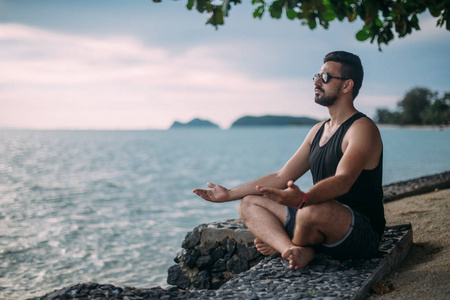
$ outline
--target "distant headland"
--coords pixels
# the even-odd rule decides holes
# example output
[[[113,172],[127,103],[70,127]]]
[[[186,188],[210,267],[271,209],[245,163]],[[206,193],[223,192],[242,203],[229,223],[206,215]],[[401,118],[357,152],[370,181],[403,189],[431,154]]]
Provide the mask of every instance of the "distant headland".
[[[203,120],[198,118],[196,118],[187,123],[181,123],[177,121],[174,122],[169,129],[173,129],[192,128],[212,128],[219,129],[219,126],[207,120]]]
[[[309,125],[313,125],[320,121],[306,117],[281,116],[267,115],[265,116],[245,116],[237,120],[232,124],[231,128],[243,127],[247,126],[288,126]]]
[[[237,120],[232,124],[231,128],[249,127],[270,126],[290,126],[309,125],[313,125],[320,121],[318,120],[306,117],[282,116],[270,115],[266,115],[264,116],[246,116],[242,117]],[[194,128],[212,128],[219,129],[220,127],[216,124],[210,121],[196,118],[191,121],[187,123],[181,123],[177,121],[174,122],[169,129]]]

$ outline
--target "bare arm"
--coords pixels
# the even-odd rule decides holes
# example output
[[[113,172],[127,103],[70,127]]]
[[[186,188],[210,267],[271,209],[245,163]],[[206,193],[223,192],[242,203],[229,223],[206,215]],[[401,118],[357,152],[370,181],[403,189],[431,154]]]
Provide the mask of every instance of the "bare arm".
[[[309,170],[309,165],[308,161],[309,157],[309,152],[312,140],[315,134],[320,127],[320,123],[311,129],[304,141],[297,151],[282,168],[278,172],[272,173],[233,189],[229,190],[221,186],[209,183],[207,184],[212,190],[196,189],[193,192],[206,200],[214,202],[226,202],[241,199],[248,195],[261,195],[264,193],[258,189],[261,187],[269,187],[277,189],[284,189],[288,187],[288,181],[295,181]]]
[[[330,177],[315,184],[306,194],[307,204],[315,204],[331,200],[348,192],[360,174],[365,169],[372,169],[377,166],[381,156],[382,146],[381,138],[377,127],[369,120],[364,118],[355,122],[355,126],[351,127],[344,138],[342,145],[344,155],[341,159],[338,165],[335,176]],[[259,190],[269,198],[279,203],[289,206],[296,206],[300,203],[302,192],[294,185],[285,190],[262,187]]]

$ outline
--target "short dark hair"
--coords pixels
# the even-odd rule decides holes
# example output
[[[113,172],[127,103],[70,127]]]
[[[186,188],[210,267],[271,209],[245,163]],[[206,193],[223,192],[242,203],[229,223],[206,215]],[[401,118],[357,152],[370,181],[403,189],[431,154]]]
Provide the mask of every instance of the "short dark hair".
[[[329,61],[337,62],[342,64],[340,70],[341,74],[338,76],[349,78],[353,80],[354,84],[352,95],[354,100],[359,93],[359,91],[362,85],[364,74],[363,67],[360,58],[356,55],[348,52],[342,51],[335,51],[327,54],[324,58],[323,62],[325,63]]]

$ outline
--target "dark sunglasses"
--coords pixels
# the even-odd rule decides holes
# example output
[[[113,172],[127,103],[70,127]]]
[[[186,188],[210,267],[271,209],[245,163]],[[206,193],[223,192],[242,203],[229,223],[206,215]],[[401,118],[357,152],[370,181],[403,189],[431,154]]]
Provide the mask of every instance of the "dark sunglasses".
[[[351,78],[338,77],[332,76],[327,73],[328,72],[323,72],[322,74],[316,73],[313,78],[313,82],[315,82],[320,78],[321,78],[323,83],[326,83],[330,80],[328,79],[336,78],[334,79],[347,80]]]

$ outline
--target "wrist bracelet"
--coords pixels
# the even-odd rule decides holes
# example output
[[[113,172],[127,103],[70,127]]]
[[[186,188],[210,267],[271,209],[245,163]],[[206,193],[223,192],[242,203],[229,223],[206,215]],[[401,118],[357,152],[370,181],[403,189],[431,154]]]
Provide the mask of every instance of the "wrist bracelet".
[[[300,203],[297,208],[297,209],[301,209],[305,206],[306,202],[306,193],[303,193],[301,202]]]

